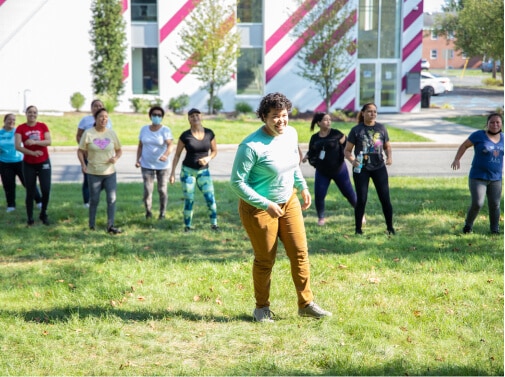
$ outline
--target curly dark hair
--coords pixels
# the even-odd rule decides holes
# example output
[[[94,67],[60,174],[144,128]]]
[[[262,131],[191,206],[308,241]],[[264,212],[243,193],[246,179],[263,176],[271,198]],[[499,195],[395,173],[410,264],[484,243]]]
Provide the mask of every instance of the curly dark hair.
[[[290,100],[284,95],[281,93],[278,92],[274,93],[270,93],[263,97],[258,108],[256,112],[257,117],[264,121],[265,121],[266,117],[271,109],[283,110],[286,109],[289,113],[292,108],[292,104]]]

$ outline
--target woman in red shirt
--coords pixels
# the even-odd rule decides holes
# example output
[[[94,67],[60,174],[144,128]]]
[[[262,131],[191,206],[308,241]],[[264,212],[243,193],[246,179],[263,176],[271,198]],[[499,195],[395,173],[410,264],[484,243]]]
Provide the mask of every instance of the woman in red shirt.
[[[47,210],[50,195],[51,183],[51,165],[47,147],[51,145],[51,138],[49,130],[46,124],[37,121],[38,109],[34,106],[29,106],[26,110],[26,117],[27,121],[16,128],[15,135],[15,146],[17,150],[24,154],[23,163],[23,174],[25,178],[26,196],[25,202],[27,214],[27,224],[30,226],[34,224],[33,213],[33,206],[37,188],[37,176],[39,180],[42,197],[42,206],[39,218],[44,225],[49,225]]]

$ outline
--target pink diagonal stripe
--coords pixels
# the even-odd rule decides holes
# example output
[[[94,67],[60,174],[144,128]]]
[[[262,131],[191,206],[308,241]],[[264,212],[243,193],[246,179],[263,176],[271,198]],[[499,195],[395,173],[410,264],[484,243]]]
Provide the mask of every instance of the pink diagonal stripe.
[[[127,79],[129,76],[129,63],[126,63],[123,67],[122,73],[122,77],[123,81]]]
[[[414,37],[403,49],[402,52],[402,61],[405,61],[412,52],[419,47],[422,43],[422,35],[423,31],[421,29]]]
[[[409,28],[412,24],[414,22],[420,17],[422,17],[423,13],[423,1],[422,1],[404,18],[404,24],[403,31],[404,31]]]
[[[177,83],[178,83],[190,72],[192,68],[197,62],[193,57],[197,54],[193,54],[190,58],[188,58],[184,64],[179,68],[177,70],[172,76],[172,79]]]
[[[128,0],[122,0],[122,13],[124,13],[128,8]]]
[[[341,82],[337,87],[337,88],[331,98],[330,103],[332,105],[338,100],[351,85],[355,82],[355,78],[356,72],[355,70],[352,70]],[[326,111],[324,100],[316,107],[315,111],[319,112],[322,111]]]
[[[2,6],[6,1],[7,0],[0,0],[0,6]]]
[[[266,76],[266,84],[287,64],[298,52],[304,45],[304,38],[300,37],[287,49],[285,53],[280,56],[271,66],[271,67],[267,69],[265,76]],[[304,35],[310,32],[313,34],[313,31],[307,30]]]
[[[266,42],[265,47],[266,53],[268,53],[284,36],[288,34],[291,29],[298,23],[301,18],[307,14],[309,9],[313,7],[319,0],[306,0],[300,7],[271,35]]]
[[[195,7],[201,0],[188,0],[160,30],[159,33],[160,39],[160,43],[180,24]]]
[[[178,83],[185,77],[198,62],[196,59],[196,53],[193,53],[180,68],[178,68],[176,72],[171,76],[173,80]],[[221,26],[221,32],[228,33],[235,24],[235,16],[233,13]]]
[[[421,99],[421,95],[419,94],[413,94],[409,99],[402,107],[401,110],[401,112],[410,112],[420,103]]]

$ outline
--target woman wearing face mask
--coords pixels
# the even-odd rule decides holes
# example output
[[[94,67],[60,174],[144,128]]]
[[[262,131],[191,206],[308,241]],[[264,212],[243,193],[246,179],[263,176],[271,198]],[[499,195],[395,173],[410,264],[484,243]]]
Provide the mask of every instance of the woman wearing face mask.
[[[165,214],[167,202],[167,186],[169,170],[169,157],[173,148],[173,137],[170,128],[161,124],[165,113],[163,109],[158,106],[153,106],[149,111],[149,117],[152,123],[143,127],[140,132],[135,165],[138,169],[140,166],[144,185],[144,190],[143,199],[146,212],[146,219],[152,219],[152,197],[155,177],[156,178],[160,204],[159,213],[159,219],[165,218]]]
[[[471,168],[469,174],[469,188],[471,195],[471,204],[467,212],[463,233],[472,233],[474,223],[487,195],[489,211],[490,229],[492,234],[499,234],[500,207],[500,203],[502,195],[502,181],[504,146],[504,136],[502,130],[502,126],[503,120],[501,115],[497,113],[493,113],[488,116],[485,130],[474,131],[459,147],[454,160],[451,165],[453,170],[458,170],[460,167],[460,160],[467,149],[473,146],[474,150],[474,155]]]

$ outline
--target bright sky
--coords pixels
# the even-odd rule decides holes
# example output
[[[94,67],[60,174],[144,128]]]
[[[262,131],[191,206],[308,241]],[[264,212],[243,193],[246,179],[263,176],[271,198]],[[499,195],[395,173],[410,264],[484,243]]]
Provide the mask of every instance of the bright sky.
[[[423,8],[424,12],[440,12],[441,10],[441,6],[446,2],[443,0],[424,0],[424,4]]]

